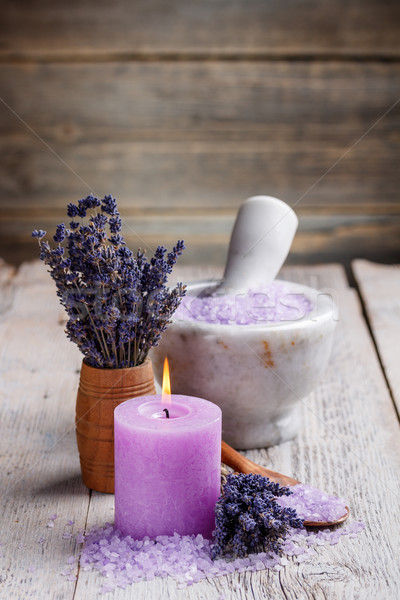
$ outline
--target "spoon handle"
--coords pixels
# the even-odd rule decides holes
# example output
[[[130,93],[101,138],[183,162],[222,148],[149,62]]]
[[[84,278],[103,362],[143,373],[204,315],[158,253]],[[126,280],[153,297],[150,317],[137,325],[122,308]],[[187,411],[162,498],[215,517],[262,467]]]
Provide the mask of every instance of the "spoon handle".
[[[295,479],[262,467],[239,453],[226,443],[223,440],[221,448],[222,452],[221,456],[222,458],[222,462],[229,466],[238,472],[248,474],[250,473],[257,474],[267,477],[272,481],[284,486],[293,486],[299,483],[299,481]]]

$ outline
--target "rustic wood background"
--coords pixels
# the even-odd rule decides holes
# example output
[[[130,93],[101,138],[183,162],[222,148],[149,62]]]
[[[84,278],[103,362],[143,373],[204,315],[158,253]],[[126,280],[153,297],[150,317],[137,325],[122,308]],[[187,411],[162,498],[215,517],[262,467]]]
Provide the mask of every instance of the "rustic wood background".
[[[188,248],[182,262],[223,265],[232,224],[242,199],[259,192],[277,196],[291,204],[301,219],[290,262],[340,261],[346,264],[355,256],[395,263],[400,260],[400,170],[398,165],[400,142],[400,3],[396,0],[189,0],[71,0],[67,2],[44,0],[2,1],[0,10],[0,255],[13,264],[37,256],[37,245],[29,238],[32,228],[53,229],[64,217],[64,206],[92,191],[99,195],[111,193],[118,198],[129,246],[154,248],[159,242],[170,246],[179,238],[185,238]]]

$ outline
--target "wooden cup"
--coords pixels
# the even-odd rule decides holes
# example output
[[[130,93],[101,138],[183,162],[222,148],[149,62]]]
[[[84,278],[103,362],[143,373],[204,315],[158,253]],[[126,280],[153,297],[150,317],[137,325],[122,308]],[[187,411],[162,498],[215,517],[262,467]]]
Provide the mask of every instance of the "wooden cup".
[[[148,357],[142,365],[134,367],[118,369],[99,369],[90,366],[83,361],[81,371],[76,404],[76,434],[83,482],[90,489],[107,493],[114,493],[114,409],[122,402],[134,397],[156,394],[151,360]]]

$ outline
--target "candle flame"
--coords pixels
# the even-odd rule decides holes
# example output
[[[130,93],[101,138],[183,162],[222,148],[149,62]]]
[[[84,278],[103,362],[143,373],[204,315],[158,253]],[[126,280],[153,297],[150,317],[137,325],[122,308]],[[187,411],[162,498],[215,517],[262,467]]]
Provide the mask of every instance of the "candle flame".
[[[161,402],[163,406],[171,406],[171,392],[170,375],[168,359],[165,358],[163,371],[162,394]]]

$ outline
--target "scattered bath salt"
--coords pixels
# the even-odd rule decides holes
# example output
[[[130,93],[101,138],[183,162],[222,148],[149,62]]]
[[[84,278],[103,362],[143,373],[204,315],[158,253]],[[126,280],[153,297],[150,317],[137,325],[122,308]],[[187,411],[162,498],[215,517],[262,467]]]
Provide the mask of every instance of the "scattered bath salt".
[[[240,570],[254,571],[273,567],[280,563],[281,557],[268,553],[255,554],[245,558],[211,560],[211,541],[198,536],[160,536],[153,541],[147,538],[141,541],[134,540],[129,536],[123,537],[110,524],[105,527],[92,530],[87,534],[80,560],[82,570],[97,570],[108,579],[102,591],[111,591],[117,587],[125,587],[133,582],[152,579],[158,576],[162,577],[171,576],[180,584],[190,585],[207,577],[214,577]]]
[[[345,500],[334,496],[330,496],[323,492],[317,489],[304,484],[299,484],[290,488],[293,493],[289,496],[281,496],[276,499],[279,504],[285,508],[294,508],[299,517],[307,521],[320,522],[335,521],[347,513]]]
[[[72,537],[72,533],[66,532],[64,532],[62,536],[63,539],[71,539]]]
[[[113,592],[117,587],[125,588],[134,582],[169,576],[176,580],[179,588],[191,585],[205,578],[219,577],[233,572],[256,571],[267,569],[282,570],[289,562],[287,556],[291,556],[299,564],[311,559],[316,553],[313,547],[321,543],[336,544],[342,535],[356,536],[365,526],[360,522],[354,522],[333,530],[324,529],[316,532],[303,529],[292,529],[283,544],[283,555],[278,555],[271,552],[262,552],[241,558],[224,557],[213,560],[211,556],[211,542],[200,535],[194,536],[160,536],[155,539],[134,540],[129,536],[124,536],[110,524],[91,530],[86,534],[80,556],[80,566],[83,571],[95,570],[105,577],[106,581],[101,589],[102,593]],[[70,580],[75,580],[76,576],[73,572],[76,559],[72,555],[63,574]]]
[[[74,572],[73,574],[74,569],[72,567],[68,567],[59,573],[64,576],[69,580],[71,580],[70,577],[75,577]]]
[[[54,514],[50,516],[49,519],[53,521],[57,519],[58,517],[58,515],[56,514]]]
[[[192,296],[188,295],[184,297],[173,318],[186,320],[201,321],[209,323],[249,325],[290,321],[296,321],[301,319],[313,310],[313,306],[310,300],[302,293],[296,293],[288,285],[281,282],[274,282],[260,289],[249,290],[247,294],[225,295],[214,295],[203,297]]]
[[[70,526],[74,525],[75,521],[70,519],[70,520],[67,521],[66,525]]]
[[[305,562],[311,559],[311,557],[315,555],[315,551],[311,549],[311,550],[306,551],[305,553],[300,555],[296,557],[296,563],[300,564]]]
[[[40,537],[38,540],[38,541],[39,544],[43,544],[45,542],[45,538],[44,537]]]
[[[76,541],[78,544],[82,544],[85,540],[85,535],[83,531],[81,531],[77,533],[76,537]]]
[[[46,526],[48,528],[54,528],[54,521],[49,521]]]

